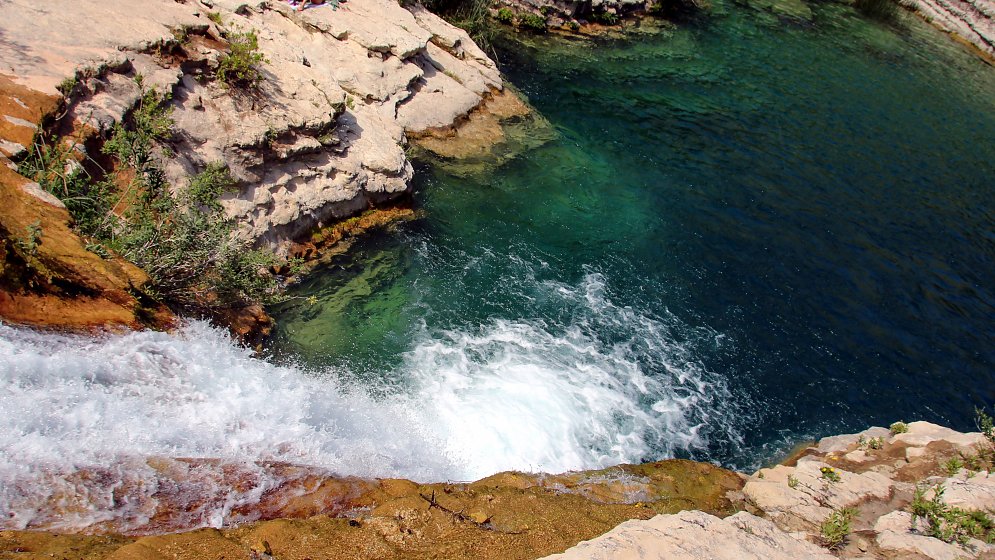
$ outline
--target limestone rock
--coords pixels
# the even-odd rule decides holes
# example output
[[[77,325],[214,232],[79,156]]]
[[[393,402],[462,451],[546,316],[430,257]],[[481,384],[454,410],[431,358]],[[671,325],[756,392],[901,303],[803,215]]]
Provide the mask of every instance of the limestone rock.
[[[352,0],[334,9],[328,5],[298,12],[281,0],[204,2],[224,22],[217,26],[198,3],[152,0],[137,5],[126,0],[39,3],[20,0],[5,3],[0,30],[9,49],[0,50],[0,72],[11,74],[11,83],[22,90],[55,96],[57,84],[75,76],[79,81],[65,111],[76,130],[107,131],[134,107],[146,86],[172,94],[173,136],[167,146],[173,157],[163,158],[167,177],[174,189],[184,189],[190,177],[211,163],[225,163],[240,182],[241,190],[223,198],[222,205],[245,239],[283,252],[303,232],[404,194],[414,171],[405,154],[406,134],[453,127],[503,86],[498,69],[464,32],[418,6],[406,9],[393,0]],[[229,88],[211,77],[225,49],[224,30],[254,31],[266,62],[260,65],[261,79],[253,90]],[[17,105],[0,105],[2,152],[12,156],[25,150],[42,115],[27,115]]]
[[[835,557],[816,545],[796,539],[779,529],[771,522],[746,512],[740,512],[723,520],[699,511],[687,511],[674,515],[661,515],[645,521],[628,521],[598,538],[581,543],[563,553],[545,557],[546,560],[710,560],[795,560],[799,558],[818,560],[829,560]]]

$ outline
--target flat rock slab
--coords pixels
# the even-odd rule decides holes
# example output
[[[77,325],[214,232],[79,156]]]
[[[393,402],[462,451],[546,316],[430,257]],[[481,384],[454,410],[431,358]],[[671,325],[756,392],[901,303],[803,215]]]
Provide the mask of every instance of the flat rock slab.
[[[673,515],[661,515],[645,521],[627,521],[601,537],[581,543],[562,554],[547,556],[545,560],[789,560],[804,558],[814,560],[830,560],[836,557],[817,545],[798,539],[779,529],[771,522],[743,511],[724,519],[698,511],[688,511]]]

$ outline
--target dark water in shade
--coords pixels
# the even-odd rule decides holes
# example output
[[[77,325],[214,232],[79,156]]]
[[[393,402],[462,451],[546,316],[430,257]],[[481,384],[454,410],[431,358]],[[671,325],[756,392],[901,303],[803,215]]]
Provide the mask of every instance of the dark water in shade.
[[[455,166],[426,165],[417,170],[415,199],[426,215],[395,233],[374,236],[298,288],[297,295],[312,297],[276,309],[280,327],[272,348],[279,360],[292,358],[312,368],[336,367],[380,395],[407,391],[429,378],[449,388],[444,398],[486,432],[544,405],[505,374],[524,375],[538,392],[580,387],[563,408],[544,412],[570,418],[568,436],[596,452],[575,466],[677,455],[713,460],[740,467],[770,460],[795,441],[902,419],[932,421],[970,429],[973,409],[995,399],[995,71],[917,20],[885,25],[864,19],[844,5],[817,3],[812,24],[794,24],[738,6],[719,4],[709,19],[638,39],[569,45],[541,38],[500,50],[504,73],[551,123],[556,139],[486,172],[467,173]],[[584,385],[606,391],[595,398],[582,399]],[[478,403],[505,403],[473,415]],[[528,459],[528,448],[508,454]]]

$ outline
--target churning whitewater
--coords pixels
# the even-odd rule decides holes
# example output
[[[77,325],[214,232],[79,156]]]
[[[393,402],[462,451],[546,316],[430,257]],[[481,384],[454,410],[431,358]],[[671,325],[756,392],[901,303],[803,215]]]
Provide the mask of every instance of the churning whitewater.
[[[171,476],[155,466],[157,458],[209,458],[245,466],[276,462],[309,466],[340,475],[409,478],[424,481],[475,479],[504,470],[559,472],[633,462],[703,447],[708,441],[703,426],[716,423],[718,406],[731,399],[722,381],[695,363],[683,346],[670,340],[671,325],[613,305],[604,296],[600,276],[591,273],[580,286],[552,285],[548,287],[587,311],[570,324],[554,326],[526,321],[495,320],[470,332],[420,332],[393,378],[405,380],[399,387],[375,393],[335,369],[317,372],[262,361],[204,322],[192,321],[175,333],[141,332],[93,337],[44,333],[0,325],[0,527],[77,529],[114,520],[120,530],[143,526],[151,514],[143,512]],[[249,488],[208,484],[197,492],[218,494],[190,525],[224,525],[232,508],[249,503],[282,481],[258,467]],[[627,327],[628,337],[606,344],[594,334],[606,321]],[[670,377],[645,374],[647,359]],[[76,504],[52,517],[53,502],[64,503]]]

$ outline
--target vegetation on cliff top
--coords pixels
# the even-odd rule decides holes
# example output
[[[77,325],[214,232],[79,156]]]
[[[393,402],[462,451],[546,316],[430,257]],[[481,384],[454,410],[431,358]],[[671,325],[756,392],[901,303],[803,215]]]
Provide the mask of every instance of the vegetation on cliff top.
[[[224,215],[218,198],[238,184],[224,165],[212,164],[192,179],[186,189],[172,189],[156,161],[156,146],[169,138],[173,124],[166,95],[146,89],[126,124],[118,123],[101,149],[112,161],[102,165],[66,139],[39,137],[30,155],[19,165],[19,172],[32,179],[64,202],[74,221],[74,229],[89,242],[88,249],[105,256],[114,251],[145,270],[151,278],[150,296],[175,308],[199,315],[212,315],[214,311],[272,299],[277,290],[277,278],[265,271],[278,260],[268,251],[253,250],[235,235],[235,223]]]

